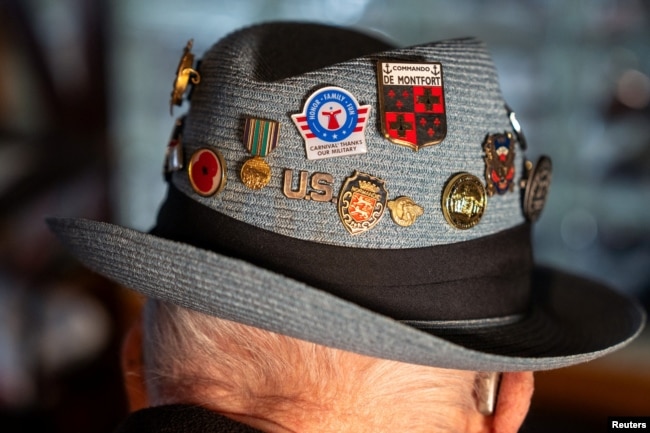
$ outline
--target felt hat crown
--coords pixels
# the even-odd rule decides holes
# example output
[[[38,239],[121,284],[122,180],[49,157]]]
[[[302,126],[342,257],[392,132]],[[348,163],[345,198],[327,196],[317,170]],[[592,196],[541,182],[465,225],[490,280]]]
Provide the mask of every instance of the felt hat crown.
[[[550,160],[543,158],[534,165],[525,158],[526,143],[519,127],[501,95],[495,68],[484,43],[473,39],[458,39],[395,49],[380,40],[351,30],[306,23],[269,23],[237,31],[214,45],[194,66],[188,45],[178,71],[172,103],[180,103],[186,85],[192,86],[189,112],[178,121],[165,164],[169,189],[154,229],[147,234],[110,224],[78,219],[50,219],[51,227],[76,256],[90,268],[144,294],[210,314],[322,344],[373,356],[439,367],[499,371],[548,369],[583,362],[620,348],[639,333],[646,316],[634,301],[600,284],[534,264],[530,242],[531,224],[539,215],[550,180]]]

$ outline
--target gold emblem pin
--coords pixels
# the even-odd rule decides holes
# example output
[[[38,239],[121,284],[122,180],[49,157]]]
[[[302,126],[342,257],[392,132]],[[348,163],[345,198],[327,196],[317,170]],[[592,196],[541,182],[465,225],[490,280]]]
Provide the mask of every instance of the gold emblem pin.
[[[260,189],[267,185],[271,178],[271,170],[269,165],[259,156],[255,156],[244,163],[241,169],[240,174],[241,179],[245,186],[251,189],[256,190]]]
[[[403,227],[411,226],[419,216],[423,215],[424,209],[418,205],[409,197],[402,196],[392,200],[388,201],[387,206],[390,211],[391,217],[395,223]]]
[[[173,85],[170,102],[170,113],[172,113],[174,105],[180,106],[182,103],[184,95],[190,83],[194,85],[198,84],[200,81],[200,74],[193,68],[194,56],[191,52],[193,40],[189,40],[184,50],[178,65],[175,79]]]
[[[484,214],[487,204],[487,197],[485,189],[478,177],[468,173],[464,172],[452,176],[448,181],[444,189],[442,197],[442,207],[445,218],[449,224],[458,229],[468,229],[478,224]]]

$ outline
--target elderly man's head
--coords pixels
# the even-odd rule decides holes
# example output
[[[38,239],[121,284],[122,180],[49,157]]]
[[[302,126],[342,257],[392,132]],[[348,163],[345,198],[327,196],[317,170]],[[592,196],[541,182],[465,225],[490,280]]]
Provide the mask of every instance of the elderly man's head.
[[[123,368],[132,410],[145,407],[183,403],[193,403],[270,431],[331,432],[487,432],[496,431],[504,433],[517,431],[527,412],[533,390],[533,373],[508,373],[503,375],[497,406],[492,415],[484,415],[478,410],[483,391],[478,372],[430,367],[374,358],[315,344],[199,313],[159,301],[148,301],[142,321],[135,324],[125,343],[123,354]]]

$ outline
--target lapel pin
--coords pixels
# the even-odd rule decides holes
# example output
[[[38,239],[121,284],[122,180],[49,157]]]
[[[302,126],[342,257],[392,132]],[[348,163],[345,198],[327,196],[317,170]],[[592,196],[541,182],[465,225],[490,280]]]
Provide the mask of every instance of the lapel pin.
[[[356,235],[372,229],[382,218],[386,205],[388,191],[386,189],[384,180],[378,178],[365,173],[355,171],[352,176],[347,178],[339,193],[338,204],[338,210],[340,218],[344,226],[352,235]]]
[[[454,227],[460,229],[468,229],[477,225],[480,221],[486,209],[487,203],[487,198],[485,189],[477,176],[463,172],[450,177],[444,189],[442,196],[442,208],[444,216],[448,223]]]
[[[193,44],[193,40],[189,40],[184,50],[178,65],[175,79],[173,85],[170,102],[170,114],[172,113],[174,105],[180,106],[182,103],[184,94],[185,94],[190,84],[197,85],[200,81],[200,75],[197,70],[193,69],[194,60],[194,56],[191,52]]]
[[[485,171],[485,176],[488,196],[493,196],[496,192],[500,195],[513,191],[514,186],[515,168],[515,150],[513,145],[512,134],[508,133],[488,135],[483,146],[485,154],[484,158],[486,166]]]
[[[247,160],[243,165],[240,171],[240,176],[242,181],[248,188],[256,190],[262,188],[268,184],[271,178],[271,169],[267,162],[263,159],[277,147],[279,131],[279,123],[275,121],[253,118],[247,118],[244,127],[243,139],[244,145],[253,158]]]
[[[305,104],[302,112],[291,116],[305,142],[306,152],[308,160],[316,160],[335,157],[362,154],[367,152],[365,129],[370,113],[370,105],[360,105],[354,96],[346,90],[339,87],[330,86],[318,90],[311,94]]]
[[[541,156],[530,172],[525,182],[524,197],[523,201],[524,213],[526,217],[529,221],[534,222],[538,220],[546,202],[547,197],[552,179],[552,164],[551,159],[545,156]]]
[[[390,212],[392,218],[395,223],[403,227],[411,226],[416,220],[419,217],[424,214],[424,209],[408,197],[402,196],[387,202],[387,206]]]
[[[386,62],[380,61],[377,65],[377,81],[379,97],[381,131],[385,137],[393,143],[405,146],[417,151],[422,148],[440,143],[446,136],[447,128],[442,67],[441,63],[408,63]]]
[[[196,151],[191,158],[188,167],[188,174],[191,185],[195,192],[202,196],[211,196],[222,190],[226,183],[226,172],[224,159],[218,151],[206,148],[203,148]]]

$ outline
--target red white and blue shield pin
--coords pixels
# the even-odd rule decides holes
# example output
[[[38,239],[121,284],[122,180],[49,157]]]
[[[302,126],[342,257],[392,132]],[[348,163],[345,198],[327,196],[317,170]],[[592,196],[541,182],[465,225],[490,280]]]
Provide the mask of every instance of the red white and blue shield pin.
[[[393,143],[406,146],[416,151],[424,147],[440,143],[446,137],[447,127],[442,66],[439,62],[425,63],[408,63],[386,62],[381,61],[377,63],[378,86],[381,130],[384,136]]]
[[[292,119],[305,141],[307,159],[314,160],[342,156],[362,154],[367,152],[367,148],[365,136],[365,127],[368,121],[371,107],[367,105],[360,105],[352,94],[344,89],[338,87],[330,86],[318,90],[309,96],[301,113],[292,115]]]

